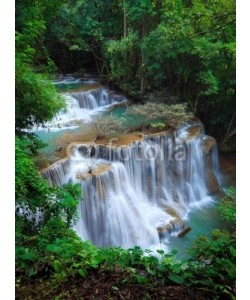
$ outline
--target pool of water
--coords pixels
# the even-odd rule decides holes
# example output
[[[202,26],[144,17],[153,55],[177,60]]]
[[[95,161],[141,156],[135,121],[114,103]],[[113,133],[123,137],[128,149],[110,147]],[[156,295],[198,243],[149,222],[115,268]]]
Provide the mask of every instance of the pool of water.
[[[79,79],[72,77],[66,77],[68,78],[64,78],[61,80],[54,81],[54,84],[58,92],[64,93],[68,92],[85,91],[92,89],[98,88],[100,85],[97,80],[93,80]]]
[[[127,113],[127,107],[125,104],[124,106],[115,108],[108,112],[104,113],[105,114],[111,114],[121,119],[122,117],[124,125],[127,126],[128,129],[141,127],[145,122],[144,119],[146,119],[142,116],[138,115],[137,116]],[[159,118],[154,118],[156,119],[152,120],[152,123],[161,122],[163,121]]]
[[[227,224],[222,219],[218,213],[217,209],[218,203],[218,197],[214,196],[212,201],[199,207],[192,208],[185,223],[186,226],[190,226],[192,229],[187,235],[182,238],[179,238],[174,235],[171,236],[166,242],[170,250],[177,250],[176,259],[181,259],[189,257],[189,249],[191,248],[198,236],[202,236],[201,235],[209,237],[211,236],[211,232],[216,229],[227,229]]]
[[[40,140],[46,144],[48,145],[44,147],[44,148],[40,150],[40,153],[44,155],[49,159],[55,159],[56,157],[55,153],[58,146],[57,141],[66,133],[77,133],[79,130],[79,128],[74,128],[76,129],[66,129],[55,131],[47,131],[43,130],[34,132],[39,138]]]

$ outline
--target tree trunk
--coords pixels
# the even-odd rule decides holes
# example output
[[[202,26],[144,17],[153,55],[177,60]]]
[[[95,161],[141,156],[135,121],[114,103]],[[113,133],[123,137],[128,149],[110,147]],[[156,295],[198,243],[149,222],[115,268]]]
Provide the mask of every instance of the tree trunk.
[[[123,8],[124,22],[124,37],[128,36],[127,35],[127,23],[126,10],[125,5],[126,7],[126,0],[123,0]]]
[[[194,116],[196,114],[199,100],[200,96],[199,98],[199,92],[197,92],[195,99],[195,101],[193,110]]]
[[[94,51],[92,51],[94,58],[96,66],[96,67],[98,74],[99,78],[101,78],[101,74],[99,65],[97,59],[96,55],[95,55]]]
[[[177,234],[177,237],[180,238],[184,237],[186,234],[192,230],[191,227],[185,227],[182,231]]]
[[[227,130],[226,134],[220,146],[221,149],[225,144],[229,138],[235,134],[236,134],[236,129],[234,129],[230,132],[231,127],[233,123],[233,121],[235,117],[235,111],[234,113],[231,120],[229,124],[229,126]]]
[[[140,93],[143,94],[145,90],[144,73],[144,54],[142,49],[141,56],[141,78]],[[145,20],[145,16],[143,13],[142,22],[142,41],[144,37],[145,36],[146,26]]]

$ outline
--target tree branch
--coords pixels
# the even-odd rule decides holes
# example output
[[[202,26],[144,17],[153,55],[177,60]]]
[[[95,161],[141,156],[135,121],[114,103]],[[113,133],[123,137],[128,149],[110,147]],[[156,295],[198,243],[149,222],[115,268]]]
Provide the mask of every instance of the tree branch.
[[[189,39],[192,39],[205,34],[215,32],[231,24],[232,23],[233,23],[237,20],[235,19],[234,19],[229,22],[225,24],[223,24],[223,25],[212,30],[209,30],[201,32],[193,36],[189,37]]]

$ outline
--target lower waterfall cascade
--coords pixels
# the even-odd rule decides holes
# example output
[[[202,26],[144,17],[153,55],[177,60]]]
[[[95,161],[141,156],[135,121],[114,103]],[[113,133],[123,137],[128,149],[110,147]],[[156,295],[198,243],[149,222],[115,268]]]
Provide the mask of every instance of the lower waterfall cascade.
[[[191,122],[181,126],[173,132],[165,132],[157,134],[147,135],[128,145],[117,147],[111,143],[106,145],[92,144],[81,144],[73,145],[70,156],[53,164],[42,172],[43,177],[47,179],[50,185],[57,186],[70,182],[81,184],[83,200],[79,203],[78,210],[80,218],[74,229],[83,240],[91,240],[96,246],[120,246],[124,248],[139,246],[144,249],[160,248],[162,239],[167,238],[169,234],[175,234],[183,228],[185,219],[194,205],[211,200],[210,194],[217,192],[220,188],[218,181],[219,172],[217,147],[214,139],[204,134],[202,124],[198,122]]]

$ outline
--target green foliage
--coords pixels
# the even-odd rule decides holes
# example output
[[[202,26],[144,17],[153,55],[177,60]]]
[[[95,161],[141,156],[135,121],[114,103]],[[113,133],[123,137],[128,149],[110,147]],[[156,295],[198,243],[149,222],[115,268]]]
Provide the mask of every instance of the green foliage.
[[[165,128],[165,124],[160,122],[155,122],[157,123],[151,123],[150,126],[151,128],[156,129],[163,130]]]
[[[133,93],[133,88],[136,84],[137,76],[138,78],[137,54],[139,51],[139,41],[138,34],[134,32],[130,32],[127,36],[122,38],[119,40],[111,40],[106,43],[106,54],[110,67],[111,72],[110,76],[112,80],[113,80],[119,85],[126,91],[130,94]]]
[[[16,202],[19,206],[23,207],[28,206],[31,211],[35,212],[37,207],[41,207],[44,203],[44,196],[48,194],[49,188],[47,183],[40,176],[38,172],[35,168],[34,163],[30,155],[29,146],[29,140],[25,139],[16,138],[16,145],[15,149],[16,161],[15,171],[16,175],[15,182]],[[32,199],[32,201],[28,200]]]
[[[15,82],[16,94],[16,109],[15,114],[16,126],[16,130],[19,131],[25,128],[36,125],[41,125],[45,122],[51,119],[59,110],[65,106],[65,102],[59,95],[50,81],[44,75],[38,74],[33,72],[31,68],[24,63],[17,57],[16,60],[16,78]]]
[[[20,230],[36,231],[42,226],[52,219],[58,219],[62,218],[69,228],[76,220],[77,216],[76,211],[78,202],[81,198],[80,189],[79,185],[69,185],[69,184],[56,188],[51,188],[48,184],[40,175],[36,168],[30,152],[30,143],[28,139],[16,138],[16,146],[15,150],[16,156],[16,169],[15,186],[17,210],[17,216],[19,219]]]
[[[201,285],[208,288],[213,288],[214,295],[230,295],[230,297],[234,299],[234,292],[233,290],[235,282],[236,272],[236,263],[235,236],[227,232],[223,232],[216,229],[212,234],[212,240],[202,236],[198,238],[191,252],[192,257],[190,260],[190,269],[192,273],[192,277],[188,279],[190,285]]]
[[[55,217],[59,215],[66,223],[69,227],[75,224],[78,219],[78,217],[76,213],[76,209],[78,204],[81,199],[81,189],[80,185],[64,184],[63,186],[55,188],[51,188],[51,194],[52,196],[50,202],[50,211],[54,213],[53,214]]]
[[[35,167],[30,150],[30,140],[16,137],[16,142],[16,202],[16,261],[17,271],[25,274],[30,277],[34,276],[43,272],[50,273],[54,259],[56,258],[57,250],[61,256],[66,251],[71,258],[70,247],[75,251],[79,251],[76,245],[80,240],[70,228],[77,221],[77,206],[81,198],[81,194],[79,185],[73,185],[69,184],[56,188],[49,187],[48,183],[41,177],[38,171]],[[53,253],[49,250],[51,245],[53,249]],[[74,240],[77,240],[76,244],[72,244]]]
[[[54,227],[49,225],[50,233],[45,228],[39,236],[32,239],[33,244],[37,242],[36,250],[32,251],[28,248],[18,248],[18,258],[20,261],[20,269],[26,270],[26,276],[33,278],[42,272],[52,279],[53,284],[71,281],[81,277],[86,277],[91,270],[97,270],[100,272],[116,272],[123,280],[124,284],[137,284],[150,286],[152,287],[162,285],[182,285],[192,288],[197,287],[211,292],[214,299],[234,299],[235,265],[235,237],[226,232],[222,232],[218,230],[213,232],[211,240],[205,237],[200,237],[196,242],[191,252],[191,258],[185,261],[179,262],[173,259],[175,252],[166,255],[161,249],[157,251],[160,256],[158,259],[149,250],[143,251],[140,247],[136,247],[126,250],[117,247],[109,248],[98,248],[91,245],[87,242],[83,242],[71,231],[65,229],[64,235],[58,230],[58,226]],[[56,235],[56,238],[51,239],[51,235]],[[44,254],[39,257],[42,252]]]
[[[15,69],[16,109],[16,131],[36,125],[38,126],[51,119],[59,110],[65,106],[63,99],[57,93],[54,86],[48,79],[47,74],[55,73],[55,66],[53,62],[49,57],[46,49],[44,46],[44,36],[46,29],[46,22],[41,18],[42,12],[44,8],[38,5],[32,5],[30,8],[26,7],[23,18],[19,25],[20,29],[16,33],[16,46]],[[18,11],[25,4],[17,3]],[[42,72],[45,74],[38,74],[38,72]]]
[[[218,210],[221,215],[225,220],[235,224],[236,220],[236,191],[235,187],[231,187],[227,189],[226,194],[220,201],[219,203]]]

